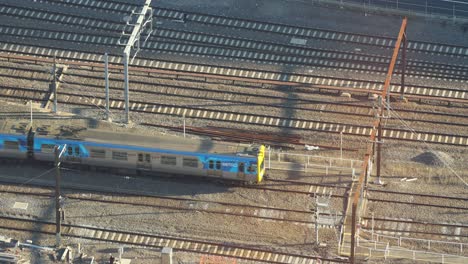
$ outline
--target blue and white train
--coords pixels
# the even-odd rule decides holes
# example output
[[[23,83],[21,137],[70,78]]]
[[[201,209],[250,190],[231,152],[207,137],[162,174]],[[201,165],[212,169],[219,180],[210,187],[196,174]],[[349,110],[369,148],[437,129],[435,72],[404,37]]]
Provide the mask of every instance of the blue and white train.
[[[27,159],[48,162],[53,162],[55,158],[55,146],[64,151],[60,161],[92,168],[99,167],[147,173],[185,175],[216,178],[251,183],[258,183],[262,181],[265,173],[265,145],[228,145],[206,140],[181,139],[170,136],[158,136],[146,137],[124,134],[93,131],[86,138],[74,139],[58,139],[54,137],[44,137],[36,136],[31,132],[26,135],[0,134],[0,158]]]

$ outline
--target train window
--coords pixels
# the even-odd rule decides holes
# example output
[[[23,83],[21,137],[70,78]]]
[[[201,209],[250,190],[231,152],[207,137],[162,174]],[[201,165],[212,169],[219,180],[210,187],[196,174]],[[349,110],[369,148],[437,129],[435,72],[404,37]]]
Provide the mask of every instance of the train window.
[[[18,149],[19,147],[19,145],[17,141],[4,141],[4,148],[7,149]]]
[[[139,162],[143,162],[143,155],[144,154],[140,153],[138,155],[138,160]]]
[[[68,155],[73,155],[73,147],[69,146],[68,146],[67,150],[68,148]]]
[[[91,158],[99,158],[104,159],[105,157],[105,150],[99,149],[91,149],[90,154]]]
[[[112,154],[112,159],[117,160],[128,160],[127,155],[127,153],[125,152],[121,152],[113,151]]]
[[[166,165],[170,165],[175,166],[177,164],[176,161],[176,157],[170,156],[162,156],[161,159],[161,164]]]
[[[185,158],[184,156],[183,161],[183,166],[186,167],[192,167],[197,168],[198,166],[198,159],[194,158]]]
[[[216,161],[216,169],[219,170],[221,169],[221,161]]]
[[[54,153],[55,147],[55,145],[53,144],[42,144],[41,147],[41,152],[46,153]]]
[[[149,154],[145,154],[145,161],[148,163],[152,162],[151,161],[151,155]]]
[[[213,160],[209,160],[209,169],[214,169],[214,161]]]
[[[80,155],[80,149],[78,145],[76,148],[75,146],[75,153],[76,155]]]

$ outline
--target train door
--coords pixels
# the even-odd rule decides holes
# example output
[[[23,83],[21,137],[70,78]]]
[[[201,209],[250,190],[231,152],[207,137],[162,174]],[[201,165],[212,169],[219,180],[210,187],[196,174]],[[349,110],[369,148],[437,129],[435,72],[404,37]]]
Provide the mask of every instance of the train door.
[[[208,159],[208,163],[207,176],[215,176],[216,174],[215,165],[215,161],[210,159],[209,161]]]
[[[147,170],[151,170],[152,169],[151,162],[151,154],[145,153],[138,153],[137,165],[137,169]]]
[[[209,160],[208,161],[208,165],[207,176],[223,177],[222,176],[222,166],[221,161],[216,161],[211,159]]]
[[[66,148],[66,153],[65,158],[67,162],[76,163],[81,163],[81,153],[80,146],[78,145],[66,145],[67,149]]]
[[[244,162],[240,162],[238,165],[238,177],[241,179],[245,179],[245,164]]]
[[[221,161],[216,161],[215,164],[215,175],[219,177],[222,177],[223,174]]]

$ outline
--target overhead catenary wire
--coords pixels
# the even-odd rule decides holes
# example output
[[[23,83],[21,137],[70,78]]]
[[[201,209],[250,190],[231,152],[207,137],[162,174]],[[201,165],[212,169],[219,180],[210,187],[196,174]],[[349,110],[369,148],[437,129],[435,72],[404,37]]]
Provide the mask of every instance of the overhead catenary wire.
[[[99,110],[105,114],[107,113],[107,110],[105,108],[101,107],[97,104],[89,101],[89,100],[85,99],[89,102],[95,106]],[[99,100],[93,94],[85,90],[82,91],[84,92],[88,95],[94,99]],[[116,114],[114,114],[114,112],[109,109],[109,114],[112,116],[113,120],[115,116],[116,118]],[[70,85],[74,85],[69,83],[62,81],[60,82],[66,84]]]
[[[37,176],[31,178],[20,184],[20,186],[23,186],[31,182],[32,181],[41,177],[56,169],[55,167],[52,168],[42,173]]]
[[[468,182],[461,177],[450,164],[446,161],[444,157],[440,156],[438,152],[433,149],[425,140],[416,138],[418,139],[416,140],[421,142],[438,157],[449,170],[462,182],[463,182],[466,187],[468,187]],[[387,104],[387,102],[383,102],[383,103],[393,115],[391,116],[402,123],[412,134],[416,135],[418,134],[415,129],[410,126],[407,122],[403,120],[401,116],[392,108],[390,104]]]

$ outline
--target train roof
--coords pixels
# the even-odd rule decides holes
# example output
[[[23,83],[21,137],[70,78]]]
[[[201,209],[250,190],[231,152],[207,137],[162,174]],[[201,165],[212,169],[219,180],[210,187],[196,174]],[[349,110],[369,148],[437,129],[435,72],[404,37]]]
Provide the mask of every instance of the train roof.
[[[246,155],[250,153],[250,145],[243,144],[225,143],[217,142],[209,139],[185,138],[168,134],[158,134],[149,136],[124,133],[118,133],[107,131],[89,129],[83,133],[83,140],[90,142],[115,144],[120,145],[129,145],[149,148],[174,150],[187,152],[206,153],[212,153],[234,155],[241,153]]]

